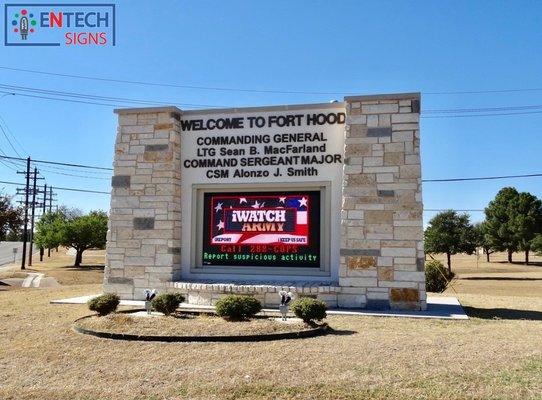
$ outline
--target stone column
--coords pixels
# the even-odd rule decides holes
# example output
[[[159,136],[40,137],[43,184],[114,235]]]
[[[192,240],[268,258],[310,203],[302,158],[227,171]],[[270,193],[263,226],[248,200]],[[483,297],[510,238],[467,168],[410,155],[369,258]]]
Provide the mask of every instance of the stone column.
[[[181,198],[180,123],[181,111],[175,107],[161,107],[159,108],[131,109],[114,110],[118,115],[119,125],[116,139],[108,238],[106,250],[106,265],[104,281],[104,293],[118,293],[123,299],[142,299],[144,288],[165,290],[167,282],[180,278],[181,224]]]
[[[338,300],[341,307],[354,307],[413,309],[426,309],[423,242],[419,119],[420,105],[420,94],[401,94],[346,97],[347,122],[345,132],[345,157],[343,181],[343,199],[341,215],[341,258],[339,283],[342,288]]]

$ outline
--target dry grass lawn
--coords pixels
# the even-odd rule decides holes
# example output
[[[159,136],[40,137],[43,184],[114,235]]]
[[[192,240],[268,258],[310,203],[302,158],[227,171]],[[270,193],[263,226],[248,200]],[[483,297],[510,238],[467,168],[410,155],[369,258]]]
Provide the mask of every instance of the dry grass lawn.
[[[70,329],[73,320],[89,313],[84,305],[50,305],[49,300],[99,292],[100,284],[74,285],[51,289],[23,289],[0,292],[0,399],[139,399],[328,399],[540,399],[542,392],[542,287],[541,268],[496,263],[476,266],[476,258],[458,257],[453,260],[459,277],[447,294],[458,296],[475,318],[465,321],[422,320],[393,318],[333,316],[326,320],[338,334],[307,339],[257,343],[145,343],[114,341],[76,334]],[[473,276],[485,279],[464,279]]]
[[[47,276],[54,277],[61,285],[91,284],[103,282],[103,274],[105,259],[105,250],[88,250],[83,253],[83,262],[81,267],[73,267],[74,256],[68,255],[66,249],[60,248],[58,252],[53,250],[51,253],[51,258],[47,258],[47,252],[44,257],[44,261],[40,263],[38,255],[34,255],[32,267],[26,267],[25,271],[20,271],[20,263],[12,264],[4,270],[0,272],[0,279],[11,277],[24,277],[26,272],[34,272],[43,273]]]

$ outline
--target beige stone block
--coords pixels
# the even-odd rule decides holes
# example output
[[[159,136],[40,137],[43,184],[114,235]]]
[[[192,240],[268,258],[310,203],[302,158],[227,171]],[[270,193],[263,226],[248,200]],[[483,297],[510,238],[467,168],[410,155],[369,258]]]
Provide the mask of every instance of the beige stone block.
[[[379,122],[379,127],[387,127],[391,126],[391,118],[390,114],[381,114],[378,116]]]
[[[383,256],[402,257],[415,257],[416,255],[416,250],[415,248],[387,247],[382,247],[381,251],[381,255]]]
[[[376,267],[377,258],[372,256],[353,256],[349,257],[346,257],[348,269],[354,270],[359,269],[365,269],[372,268]]]
[[[393,267],[379,267],[378,270],[378,277],[379,281],[393,281],[394,279],[394,271]]]
[[[377,278],[375,277],[348,277],[344,278],[340,278],[339,283],[341,286],[362,287],[366,288],[373,287],[377,287]]]
[[[398,281],[422,282],[426,281],[425,280],[425,272],[421,271],[422,272],[396,271],[395,276],[395,280]]]
[[[346,124],[352,125],[353,124],[361,124],[366,125],[367,121],[367,116],[363,115],[358,115],[354,116],[350,115],[346,117]]]
[[[366,224],[388,224],[391,226],[393,223],[393,211],[368,210],[364,214]]]
[[[122,134],[138,134],[153,133],[154,129],[153,125],[136,125],[132,126],[129,125],[125,126],[121,126],[121,130]],[[130,137],[133,138],[133,136]]]
[[[401,152],[405,151],[405,143],[403,142],[396,142],[394,143],[387,143],[383,145],[386,153],[390,153]]]
[[[376,176],[376,180],[377,182],[381,182],[388,183],[393,182],[394,178],[394,175],[391,173],[383,173],[381,174],[377,174]]]
[[[365,125],[359,124],[353,124],[355,125],[350,125],[349,137],[354,138],[366,137],[367,135],[367,128]]]
[[[405,161],[405,156],[404,152],[386,152],[384,155],[384,165],[386,166],[395,165],[397,166],[404,165]]]
[[[393,132],[392,135],[392,142],[412,142],[414,139],[414,133],[411,131],[403,131],[399,132]]]
[[[118,119],[118,124],[122,126],[129,125],[137,125],[137,114],[119,114]]]
[[[392,123],[418,123],[419,121],[419,114],[415,114],[413,113],[411,114],[396,114],[392,115],[391,119]]]
[[[392,129],[394,132],[399,131],[413,131],[419,128],[419,125],[416,123],[403,123],[401,124],[392,124]]]
[[[376,115],[368,115],[367,118],[367,127],[378,127],[378,116]],[[378,138],[371,138],[376,140]]]
[[[358,186],[370,184],[376,182],[375,175],[371,174],[364,174],[360,173],[358,174],[350,174],[346,176],[345,177],[348,186]]]
[[[341,294],[343,293],[337,295],[337,303],[340,308],[363,308],[366,303],[366,296],[362,294],[357,295],[353,294]]]
[[[409,165],[414,164],[420,164],[420,158],[418,154],[414,154],[416,155],[406,155],[405,158],[405,164]]]
[[[399,167],[397,166],[373,166],[369,167],[364,167],[363,169],[363,173],[367,174],[374,173],[394,173],[399,172]]]
[[[421,227],[395,227],[394,230],[394,239],[403,240],[421,240],[423,233]]]
[[[363,165],[364,167],[377,166],[382,166],[384,162],[384,159],[381,157],[364,157],[363,161]]]
[[[419,301],[419,292],[417,289],[401,288],[392,288],[390,291],[390,300],[394,302],[415,302]]]
[[[371,144],[347,144],[345,147],[345,157],[356,156],[370,156],[372,152],[372,148]]]
[[[399,107],[397,103],[391,103],[389,104],[378,104],[376,105],[362,104],[362,113],[365,114],[391,114],[396,113],[399,111]]]
[[[363,211],[357,210],[352,210],[347,212],[347,218],[350,219],[357,219],[355,220],[363,219],[363,215],[364,215]]]

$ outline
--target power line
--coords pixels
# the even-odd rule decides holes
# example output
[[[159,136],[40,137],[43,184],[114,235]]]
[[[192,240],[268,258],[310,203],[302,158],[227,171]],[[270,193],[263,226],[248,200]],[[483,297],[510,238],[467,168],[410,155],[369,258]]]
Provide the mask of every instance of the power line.
[[[92,193],[101,194],[105,194],[109,195],[111,193],[109,192],[84,189],[74,188],[60,187],[54,186],[54,189],[57,190],[72,191],[77,192]],[[17,182],[5,181],[0,181],[0,184],[4,184],[20,186],[24,186],[25,185]]]
[[[242,92],[263,93],[292,94],[306,94],[329,95],[360,94],[355,92],[321,91],[311,91],[303,90],[297,91],[275,90],[263,89],[223,87],[204,86],[173,84],[133,80],[118,79],[84,75],[59,73],[3,66],[0,66],[0,69],[14,71],[37,74],[87,80],[149,86],[170,87],[177,88],[203,90],[224,91]],[[542,88],[523,88],[501,89],[477,90],[453,91],[443,91],[423,92],[424,95],[446,95],[469,94],[503,93],[520,92],[529,92],[542,91]]]
[[[542,176],[542,173],[534,173],[532,174],[510,175],[499,176],[477,177],[456,178],[434,179],[422,179],[422,182],[445,182],[466,181],[489,180],[503,179],[516,178],[523,178],[538,177]],[[102,170],[113,171],[113,169],[104,167],[86,165],[69,163],[64,163],[51,161],[39,160],[33,160],[32,158],[32,162],[48,164],[60,165],[81,168],[85,168]],[[0,156],[1,159],[7,159],[12,160],[25,161],[26,159],[16,157],[4,156]]]
[[[18,140],[16,136],[17,135],[14,135],[4,118],[0,114],[0,121],[2,121],[5,127],[10,135],[18,145],[23,152],[27,154],[30,154]]]
[[[427,114],[438,113],[454,113],[458,112],[462,113],[481,112],[496,111],[494,112],[502,111],[525,110],[538,109],[542,109],[542,105],[523,105],[519,106],[515,106],[495,107],[473,108],[466,108],[444,109],[435,109],[423,110],[423,113]]]
[[[110,107],[128,107],[128,105],[124,104],[111,104],[95,102],[86,101],[70,99],[54,98],[53,97],[41,96],[26,94],[20,93],[15,94],[19,96],[34,98],[52,100],[67,102],[76,103],[95,105],[107,106]],[[0,93],[9,93],[4,91],[0,91]]]
[[[8,90],[13,90],[47,95],[80,98],[89,100],[106,101],[117,101],[131,103],[153,105],[159,104],[166,105],[170,105],[174,104],[182,106],[199,107],[220,107],[216,105],[185,103],[181,103],[174,101],[161,101],[137,99],[118,97],[101,96],[76,92],[72,92],[52,90],[29,87],[0,84],[0,88]]]
[[[491,180],[517,178],[542,177],[542,173],[537,173],[533,174],[513,175],[500,176],[480,177],[458,178],[436,179],[422,179],[422,182],[449,182],[468,181]]]
[[[442,113],[447,115],[425,115],[427,111],[422,111],[420,118],[425,119],[460,118],[486,117],[497,116],[532,115],[542,113],[542,111],[513,112],[509,113],[494,113],[476,114],[476,110],[465,111],[450,109],[448,110],[430,110],[430,114],[434,114]],[[108,100],[104,98],[103,101],[112,101],[110,103],[91,100],[97,96],[82,97],[85,95],[78,96],[79,99],[56,97],[23,93],[16,93],[4,91],[0,91],[0,93],[11,94],[24,97],[73,103],[93,105],[109,107],[128,108],[135,104],[126,104],[112,103],[113,100]],[[185,106],[179,103],[169,102],[148,101],[143,103],[135,103],[141,105],[164,104],[171,105],[178,105],[185,109],[194,109],[224,107],[217,105]],[[490,111],[494,109],[521,109],[523,108],[505,107],[491,108],[483,108],[478,110],[486,110]],[[470,113],[465,115],[461,114],[448,115],[453,112],[463,112]],[[56,96],[64,96],[61,94],[53,94]],[[37,94],[42,92],[33,92]],[[65,95],[72,97],[72,95]]]
[[[0,130],[2,131],[3,135],[6,139],[10,146],[15,152],[19,157],[22,157],[20,153],[18,152],[9,138],[3,126],[0,123]]]
[[[450,208],[446,209],[425,209],[422,211],[427,212],[439,212],[453,210],[453,211],[466,212],[483,212],[486,210],[482,209],[453,209]]]
[[[38,74],[71,78],[107,82],[140,85],[146,86],[165,87],[202,90],[225,91],[259,93],[293,94],[315,94],[326,95],[349,94],[355,94],[348,92],[326,92],[304,91],[285,91],[261,89],[246,89],[226,87],[221,87],[199,86],[162,83],[108,78],[93,76],[57,73],[41,71],[0,66],[1,69]]]
[[[73,191],[78,192],[92,193],[101,194],[105,194],[110,195],[110,192],[81,189],[61,187],[56,187],[55,185],[54,189],[57,190]],[[452,210],[456,211],[465,212],[483,212],[483,209],[457,209],[447,208],[445,209],[425,209],[422,211],[429,212],[436,212]],[[22,186],[23,184],[15,182],[4,181],[0,181],[0,183],[13,185]]]
[[[481,114],[453,115],[438,115],[432,116],[434,115],[428,116],[423,115],[419,117],[421,118],[429,119],[442,118],[464,118],[477,117],[500,116],[522,115],[535,114],[541,114],[542,112],[542,111],[533,111],[529,112],[525,112],[507,113],[495,113]]]
[[[40,163],[56,165],[66,166],[91,169],[102,170],[113,171],[113,168],[108,168],[104,167],[87,165],[70,163],[65,163],[52,161],[38,160],[32,159],[31,161],[36,163]],[[24,161],[27,160],[22,158],[16,157],[6,156],[4,155],[5,156],[0,156],[0,158],[14,160]]]

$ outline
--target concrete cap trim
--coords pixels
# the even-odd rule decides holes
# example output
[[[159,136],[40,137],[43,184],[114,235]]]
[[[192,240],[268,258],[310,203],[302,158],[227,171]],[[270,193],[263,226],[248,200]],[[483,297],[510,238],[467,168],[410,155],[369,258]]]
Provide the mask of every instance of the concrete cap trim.
[[[383,94],[365,95],[345,96],[344,99],[346,102],[359,101],[390,100],[421,99],[421,92],[412,92],[410,93],[401,93]]]
[[[182,110],[174,106],[166,106],[164,107],[153,107],[131,108],[126,108],[114,109],[114,113],[121,115],[128,114],[149,113],[172,112],[182,114]]]
[[[241,113],[263,111],[284,111],[304,109],[323,109],[330,108],[328,109],[345,108],[345,102],[335,102],[333,103],[316,103],[302,104],[284,105],[268,106],[250,107],[228,108],[217,108],[193,110],[189,110],[183,111],[183,116],[208,115],[206,114]]]

